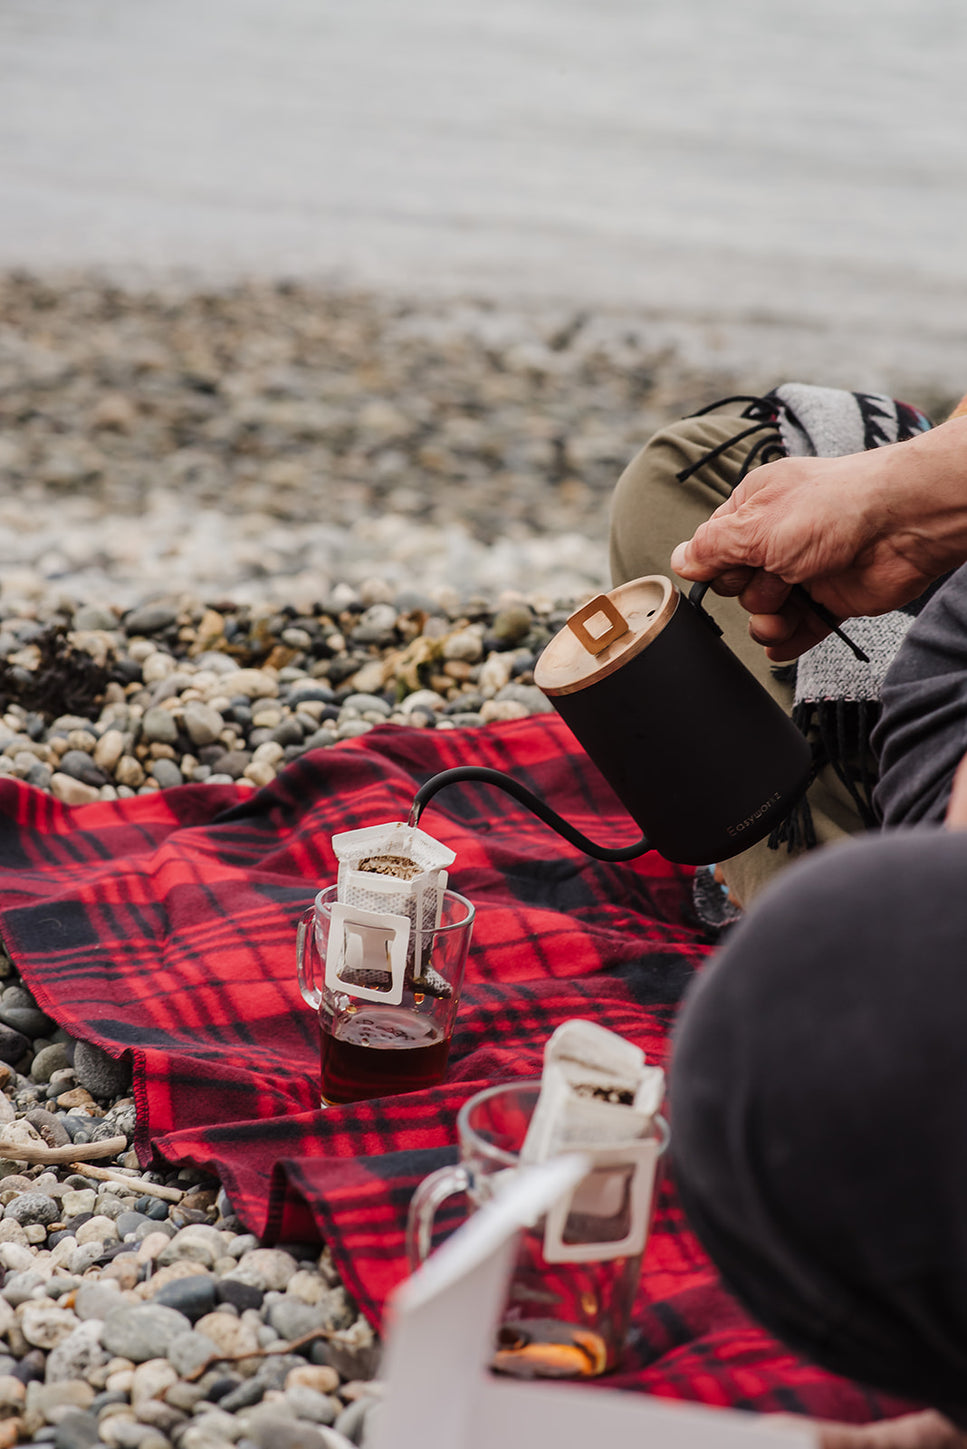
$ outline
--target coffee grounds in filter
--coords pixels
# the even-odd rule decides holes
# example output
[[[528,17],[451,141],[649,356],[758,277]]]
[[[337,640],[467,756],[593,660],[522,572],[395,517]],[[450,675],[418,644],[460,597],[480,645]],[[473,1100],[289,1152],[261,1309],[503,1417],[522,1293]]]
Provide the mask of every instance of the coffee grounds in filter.
[[[367,857],[358,863],[357,869],[362,872],[389,876],[403,880],[411,880],[421,873],[421,868],[412,860],[403,856],[393,856],[386,855]]]
[[[586,1020],[574,1019],[559,1026],[545,1044],[541,1092],[521,1154],[522,1160],[542,1161],[563,1151],[621,1145],[649,1135],[664,1094],[664,1074],[659,1068],[648,1066],[642,1051],[614,1033]]]

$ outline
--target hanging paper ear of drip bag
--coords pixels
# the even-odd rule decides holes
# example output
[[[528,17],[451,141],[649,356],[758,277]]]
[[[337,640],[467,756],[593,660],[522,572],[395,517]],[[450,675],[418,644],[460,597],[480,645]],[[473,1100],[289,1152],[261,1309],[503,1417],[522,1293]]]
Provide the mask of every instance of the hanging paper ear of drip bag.
[[[387,948],[387,931],[405,944],[392,954],[405,961],[405,986],[409,990],[435,996],[450,996],[452,987],[420,957],[422,932],[432,931],[439,925],[448,867],[455,860],[455,853],[419,828],[401,821],[335,834],[331,842],[339,865],[337,881],[338,899],[354,929],[346,935],[346,959],[339,971],[339,984],[351,994],[353,985],[379,990],[391,987],[392,965]]]
[[[656,1163],[662,1145],[657,1118],[666,1087],[663,1070],[647,1065],[642,1051],[619,1036],[591,1022],[575,1018],[557,1027],[545,1046],[541,1091],[520,1155],[521,1162],[539,1162],[565,1152],[580,1151],[591,1158],[591,1170],[559,1213],[548,1215],[544,1251],[547,1261],[592,1261],[641,1251],[646,1237]]]

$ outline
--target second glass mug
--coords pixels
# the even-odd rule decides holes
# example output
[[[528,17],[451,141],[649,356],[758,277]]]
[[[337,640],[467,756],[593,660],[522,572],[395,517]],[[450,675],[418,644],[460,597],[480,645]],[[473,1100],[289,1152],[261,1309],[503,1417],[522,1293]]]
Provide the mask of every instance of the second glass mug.
[[[522,1233],[492,1364],[498,1371],[516,1376],[564,1378],[594,1376],[616,1368],[625,1345],[653,1211],[659,1172],[670,1135],[666,1121],[657,1116],[652,1135],[628,1147],[596,1150],[592,1170],[565,1204]],[[407,1251],[411,1272],[430,1254],[436,1212],[451,1195],[464,1192],[476,1209],[500,1191],[501,1181],[520,1167],[520,1152],[542,1085],[538,1078],[489,1087],[465,1102],[457,1117],[460,1163],[431,1173],[418,1187],[411,1202],[407,1231]],[[596,1207],[586,1210],[589,1194]]]
[[[320,892],[300,921],[297,944],[298,981],[304,1000],[317,1011],[320,1032],[321,1104],[327,1106],[411,1091],[439,1083],[444,1077],[469,947],[475,911],[472,904],[454,891],[442,891],[438,923],[418,929],[404,918],[389,917],[403,923],[403,933],[372,922],[382,920],[368,912],[340,906],[336,884]],[[351,962],[354,947],[366,951],[367,969],[355,973],[343,963]],[[401,946],[394,992],[392,961],[397,958],[397,945]],[[380,973],[369,968],[373,958],[386,968]]]

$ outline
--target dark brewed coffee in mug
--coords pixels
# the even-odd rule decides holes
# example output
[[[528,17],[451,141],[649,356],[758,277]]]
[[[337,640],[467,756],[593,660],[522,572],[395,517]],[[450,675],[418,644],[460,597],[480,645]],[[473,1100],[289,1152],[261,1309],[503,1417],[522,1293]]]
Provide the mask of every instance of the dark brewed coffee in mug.
[[[440,1082],[445,1073],[450,1041],[433,1022],[404,1007],[367,1005],[336,1023],[331,1031],[321,1029],[321,1097],[324,1102],[333,1105],[417,1090]]]

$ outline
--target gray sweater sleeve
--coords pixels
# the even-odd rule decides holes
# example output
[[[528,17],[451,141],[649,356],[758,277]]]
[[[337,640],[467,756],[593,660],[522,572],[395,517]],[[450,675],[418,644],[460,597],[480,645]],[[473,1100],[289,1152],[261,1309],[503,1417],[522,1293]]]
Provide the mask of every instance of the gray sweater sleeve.
[[[885,827],[943,821],[955,770],[967,750],[967,564],[952,575],[929,601],[908,631],[883,682],[881,715],[871,740],[879,761],[879,779],[873,801]]]

